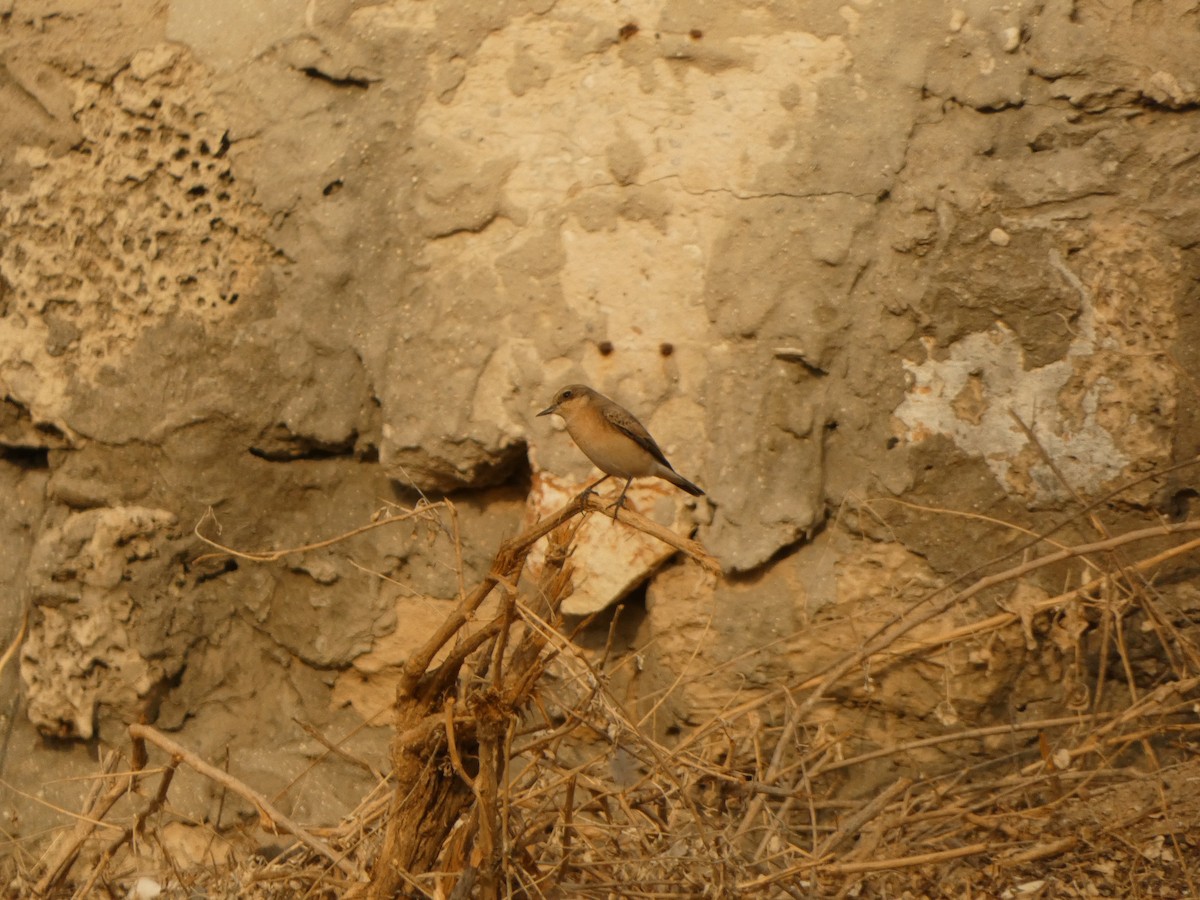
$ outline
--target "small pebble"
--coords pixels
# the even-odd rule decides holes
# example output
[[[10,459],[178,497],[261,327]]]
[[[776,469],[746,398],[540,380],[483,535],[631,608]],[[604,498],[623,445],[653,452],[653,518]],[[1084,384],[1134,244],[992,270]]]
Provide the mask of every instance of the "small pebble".
[[[160,884],[153,879],[144,876],[138,878],[127,895],[130,900],[151,900],[160,896],[163,890]]]
[[[995,245],[1001,247],[1005,247],[1009,245],[1011,238],[1009,234],[1001,228],[996,227],[989,233],[989,240]]]

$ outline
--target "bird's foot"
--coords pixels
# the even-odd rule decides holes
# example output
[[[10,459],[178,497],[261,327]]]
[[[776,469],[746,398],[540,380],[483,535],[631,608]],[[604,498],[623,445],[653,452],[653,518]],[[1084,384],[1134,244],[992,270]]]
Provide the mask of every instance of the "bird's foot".
[[[586,512],[587,508],[587,500],[589,496],[596,493],[595,489],[609,477],[607,475],[593,483],[584,489],[576,498],[581,512]]]
[[[612,510],[612,515],[614,522],[618,519],[619,510],[625,506],[627,492],[633,479],[629,479],[615,502],[605,509]]]

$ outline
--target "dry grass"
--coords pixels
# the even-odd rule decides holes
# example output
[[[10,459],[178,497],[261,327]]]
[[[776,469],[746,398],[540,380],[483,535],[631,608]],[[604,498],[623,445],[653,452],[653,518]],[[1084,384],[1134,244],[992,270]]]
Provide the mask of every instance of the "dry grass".
[[[927,596],[851,649],[820,675],[763,692],[667,743],[655,739],[608,690],[611,649],[589,659],[563,632],[558,610],[571,588],[570,542],[583,513],[602,510],[590,497],[563,510],[500,548],[484,581],[463,595],[436,634],[407,662],[396,691],[393,750],[386,776],[336,828],[317,829],[292,821],[262,795],[148,726],[131,726],[128,759],[110,758],[76,824],[39,860],[13,864],[12,884],[27,895],[83,897],[128,891],[132,859],[158,858],[166,896],[323,897],[729,897],[1200,896],[1200,715],[1200,656],[1186,612],[1166,606],[1153,581],[1163,567],[1200,547],[1200,521],[1167,524],[1113,536],[1097,526],[1098,540],[1070,545],[1032,535],[1016,564],[999,561]],[[1036,622],[1050,618],[1074,636],[1060,648],[1079,696],[1066,695],[1064,714],[1042,719],[990,721],[855,753],[856,736],[825,727],[813,713],[871,667],[904,667],[990,633],[1032,634]],[[156,832],[170,819],[170,784],[179,766],[187,766],[253,802],[265,824],[295,841],[291,849],[270,861],[236,852],[224,862],[183,870],[157,848]],[[972,599],[1067,560],[1086,560],[1093,577],[1045,601],[962,621]],[[1126,633],[1136,613],[1165,663],[1154,675],[1139,673]],[[701,547],[625,510],[621,522],[667,540],[701,566],[713,566]],[[406,513],[458,538],[453,506],[436,502]],[[913,761],[930,747],[955,747],[962,765],[923,773]],[[534,586],[521,582],[526,554],[542,538],[550,540],[546,566]],[[134,797],[136,813],[110,822],[116,800]],[[485,599],[497,594],[503,602],[490,620],[476,617]],[[1083,632],[1093,634],[1093,650],[1081,652]],[[147,769],[151,746],[165,762]]]

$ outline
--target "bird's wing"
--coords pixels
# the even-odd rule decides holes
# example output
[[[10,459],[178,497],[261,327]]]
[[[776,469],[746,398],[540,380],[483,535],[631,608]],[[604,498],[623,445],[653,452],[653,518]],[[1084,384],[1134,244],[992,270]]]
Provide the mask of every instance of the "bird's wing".
[[[604,404],[603,413],[605,419],[636,442],[647,451],[658,461],[669,469],[673,469],[658,445],[642,424],[629,412],[615,403],[611,402]]]

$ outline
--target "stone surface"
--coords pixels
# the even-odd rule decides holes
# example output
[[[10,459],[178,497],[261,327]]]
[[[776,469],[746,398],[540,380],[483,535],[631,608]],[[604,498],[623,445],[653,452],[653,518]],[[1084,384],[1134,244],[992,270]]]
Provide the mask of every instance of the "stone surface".
[[[677,551],[655,538],[603,515],[590,514],[580,525],[574,536],[572,593],[563,601],[561,610],[567,616],[583,616],[598,612],[623,599],[642,584]],[[635,483],[626,494],[626,507],[685,536],[691,531],[693,517],[684,507],[688,497],[671,485],[657,480]],[[595,473],[583,482],[574,483],[540,472],[534,479],[530,495],[528,525],[556,511],[572,501],[599,476]],[[539,543],[528,558],[531,575],[536,578],[544,564],[544,547]],[[600,486],[600,497],[614,502],[621,489],[619,484],[614,492]]]
[[[181,648],[168,641],[149,647],[139,647],[137,618],[145,614],[170,617],[184,633],[194,626],[181,611],[165,610],[178,596],[154,595],[161,590],[161,573],[146,574],[143,564],[160,556],[175,518],[168,512],[129,506],[71,514],[59,527],[45,530],[30,554],[28,591],[34,610],[21,654],[21,674],[29,695],[29,717],[42,733],[62,738],[91,738],[96,731],[96,714],[102,705],[134,721],[141,706],[182,668]]]
[[[782,680],[803,680],[936,578],[960,574],[1025,539],[1012,527],[964,535],[963,514],[1037,531],[1134,479],[1200,450],[1200,404],[1190,402],[1200,361],[1196,36],[1188,3],[875,3],[741,4],[516,0],[497,4],[16,0],[0,4],[0,481],[0,643],[7,646],[30,619],[19,662],[0,673],[13,735],[0,768],[38,782],[58,777],[36,734],[121,744],[124,724],[143,714],[198,751],[281,790],[324,749],[296,720],[343,735],[386,705],[395,669],[522,520],[531,487],[585,477],[587,462],[538,412],[561,384],[585,380],[637,413],[678,469],[708,492],[695,508],[641,484],[633,495],[706,543],[725,571],[713,582],[650,546],[595,566],[577,612],[619,599],[648,606],[629,640],[648,640],[633,699],[665,734]],[[1048,655],[995,648],[995,678],[959,687],[979,661],[950,659],[950,693],[941,671],[886,675],[839,704],[887,707],[875,738],[901,740],[902,716],[944,723],[1005,702],[1004,677],[1048,698],[1064,684]],[[1198,476],[1183,468],[1128,489],[1106,513],[1128,526],[1187,514]],[[238,551],[298,548],[346,534],[393,510],[452,492],[458,521],[399,522],[267,563],[212,558],[195,531]],[[331,764],[283,800],[316,819],[336,815],[371,779]],[[0,794],[13,835],[61,824],[47,809]],[[179,806],[201,820],[219,804],[210,784],[181,776]],[[382,754],[383,729],[363,729],[352,750]],[[59,764],[78,775],[76,747]],[[1028,590],[1055,591],[1048,574]]]

